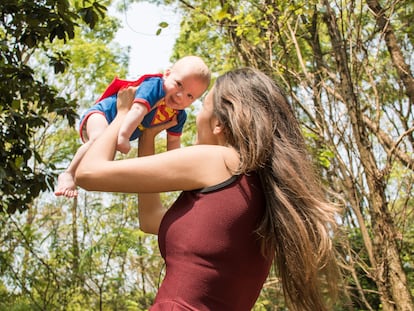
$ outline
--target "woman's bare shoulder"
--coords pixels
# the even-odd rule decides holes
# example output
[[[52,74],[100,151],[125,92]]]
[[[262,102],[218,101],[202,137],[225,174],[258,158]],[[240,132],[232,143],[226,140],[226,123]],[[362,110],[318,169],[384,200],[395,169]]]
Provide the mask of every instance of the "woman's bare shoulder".
[[[193,145],[195,146],[185,147],[182,151],[185,155],[188,151],[188,157],[192,157],[193,154],[197,154],[196,158],[207,161],[215,161],[222,162],[229,169],[233,170],[237,169],[239,164],[240,158],[238,152],[234,148],[226,146],[216,145]]]

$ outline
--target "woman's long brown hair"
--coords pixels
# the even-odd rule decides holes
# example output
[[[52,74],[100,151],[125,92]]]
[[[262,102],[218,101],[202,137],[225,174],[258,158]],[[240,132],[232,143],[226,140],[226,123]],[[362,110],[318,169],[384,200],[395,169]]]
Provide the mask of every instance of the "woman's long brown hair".
[[[336,207],[328,202],[313,169],[298,122],[286,98],[281,90],[274,81],[260,71],[250,68],[243,68],[226,73],[217,79],[214,89],[214,104],[215,114],[224,126],[228,144],[234,147],[240,153],[241,163],[236,174],[247,173],[254,171],[258,172],[266,198],[266,207],[264,216],[257,229],[264,256],[274,256],[276,268],[282,282],[286,300],[291,309],[315,311],[329,310],[324,295],[325,290],[331,291],[329,297],[333,298],[337,274],[332,243],[332,235],[335,224]]]

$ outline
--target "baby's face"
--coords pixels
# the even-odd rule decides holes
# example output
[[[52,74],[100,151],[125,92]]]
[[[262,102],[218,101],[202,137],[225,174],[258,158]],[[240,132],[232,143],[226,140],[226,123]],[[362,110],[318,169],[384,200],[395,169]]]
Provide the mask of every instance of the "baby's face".
[[[167,71],[165,74],[164,86],[165,96],[165,102],[166,106],[174,109],[181,110],[185,109],[189,106],[198,98],[204,93],[207,88],[207,84],[199,78],[191,74],[186,73],[185,70],[181,70],[177,69],[179,70]]]

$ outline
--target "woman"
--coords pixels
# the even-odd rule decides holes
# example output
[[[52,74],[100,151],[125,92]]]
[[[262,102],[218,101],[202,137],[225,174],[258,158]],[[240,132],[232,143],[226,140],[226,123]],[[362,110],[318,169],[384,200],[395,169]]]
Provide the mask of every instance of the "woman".
[[[292,310],[329,310],[322,293],[324,283],[328,282],[328,289],[334,289],[335,280],[334,257],[330,231],[334,225],[335,208],[326,201],[312,169],[298,123],[286,99],[276,84],[264,74],[254,69],[246,68],[229,72],[220,77],[206,97],[201,111],[197,117],[197,145],[155,155],[153,133],[149,132],[140,140],[140,155],[151,155],[134,159],[114,161],[117,133],[132,102],[134,89],[124,90],[119,96],[117,117],[104,134],[95,142],[82,161],[76,173],[76,184],[88,190],[134,193],[139,193],[140,226],[146,232],[158,234],[161,253],[166,261],[166,275],[151,310],[251,310],[260,292],[273,260],[282,283],[286,299]],[[169,210],[163,209],[158,192],[182,190],[183,192]]]

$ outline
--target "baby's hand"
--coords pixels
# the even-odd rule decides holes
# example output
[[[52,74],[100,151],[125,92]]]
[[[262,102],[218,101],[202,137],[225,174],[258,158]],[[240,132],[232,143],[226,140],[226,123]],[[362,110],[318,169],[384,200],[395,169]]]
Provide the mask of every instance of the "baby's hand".
[[[130,87],[123,88],[118,91],[117,98],[117,108],[118,112],[123,111],[128,111],[130,108],[133,102],[137,88],[138,87],[128,86]]]

